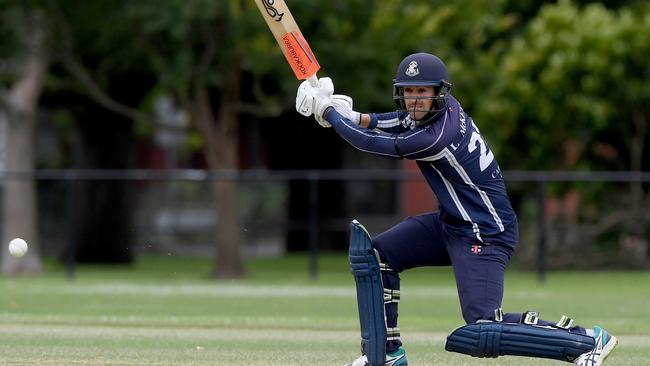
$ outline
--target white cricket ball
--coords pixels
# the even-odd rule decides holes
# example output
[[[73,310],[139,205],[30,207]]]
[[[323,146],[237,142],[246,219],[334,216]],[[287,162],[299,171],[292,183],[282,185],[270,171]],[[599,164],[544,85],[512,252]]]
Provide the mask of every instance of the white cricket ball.
[[[25,240],[24,240],[20,238],[15,238],[10,241],[10,242],[8,246],[8,249],[11,255],[15,257],[22,257],[26,254],[28,250],[28,246]]]

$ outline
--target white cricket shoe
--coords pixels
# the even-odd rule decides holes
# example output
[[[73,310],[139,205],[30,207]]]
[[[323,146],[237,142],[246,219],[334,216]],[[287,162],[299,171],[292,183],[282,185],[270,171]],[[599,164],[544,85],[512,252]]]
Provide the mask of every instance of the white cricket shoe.
[[[401,346],[397,351],[391,354],[386,354],[386,360],[383,366],[406,366],[408,365],[404,349]],[[368,366],[369,364],[366,356],[364,355],[355,360],[350,364],[345,366]]]
[[[351,363],[345,366],[367,366],[368,364],[367,357],[364,355],[362,355],[362,356],[358,358]]]
[[[598,326],[594,326],[595,338],[595,344],[594,349],[581,355],[574,361],[577,366],[600,366],[613,349],[614,349],[618,342],[617,338],[610,334],[605,330]]]

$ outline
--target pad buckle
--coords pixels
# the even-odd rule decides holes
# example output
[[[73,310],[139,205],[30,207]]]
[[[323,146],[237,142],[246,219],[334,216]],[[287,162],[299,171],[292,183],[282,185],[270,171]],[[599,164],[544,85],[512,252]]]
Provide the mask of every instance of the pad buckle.
[[[494,315],[496,323],[497,322],[502,322],[503,320],[503,312],[502,308],[498,308],[494,310]]]
[[[522,322],[523,324],[532,325],[537,325],[539,320],[539,312],[535,311],[527,311],[523,314],[523,318]]]
[[[558,328],[567,330],[571,328],[573,324],[573,319],[564,315],[562,315],[561,319],[557,322],[555,326]]]

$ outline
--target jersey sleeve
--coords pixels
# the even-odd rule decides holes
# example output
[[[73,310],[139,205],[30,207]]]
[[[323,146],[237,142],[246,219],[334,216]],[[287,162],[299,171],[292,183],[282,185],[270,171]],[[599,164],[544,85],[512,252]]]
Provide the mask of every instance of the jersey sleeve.
[[[325,118],[333,127],[340,136],[357,149],[361,151],[383,156],[395,158],[420,159],[435,155],[442,150],[448,141],[444,138],[444,121],[422,127],[399,132],[390,133],[378,128],[374,129],[361,127],[340,115],[337,111],[332,108],[326,113]]]
[[[370,113],[371,122],[368,128],[372,129],[376,128],[389,133],[401,133],[406,131],[410,128],[404,123],[404,119],[400,117],[399,112],[393,111],[395,112],[379,113]]]

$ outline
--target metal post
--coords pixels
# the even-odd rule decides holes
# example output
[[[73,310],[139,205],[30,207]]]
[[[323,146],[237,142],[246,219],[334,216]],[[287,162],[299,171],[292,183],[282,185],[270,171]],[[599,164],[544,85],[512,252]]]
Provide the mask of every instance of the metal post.
[[[318,179],[315,175],[311,174],[309,178],[309,257],[309,275],[312,280],[317,279],[318,275]]]
[[[74,177],[73,179],[65,179],[64,181],[66,185],[66,195],[65,199],[66,203],[66,230],[67,244],[65,258],[66,275],[69,280],[75,280],[76,260],[76,238],[75,195],[74,189],[75,183]]]
[[[546,183],[543,181],[538,181],[537,185],[538,217],[538,277],[540,282],[545,282],[547,269],[547,249],[546,226],[545,200],[546,196]]]

